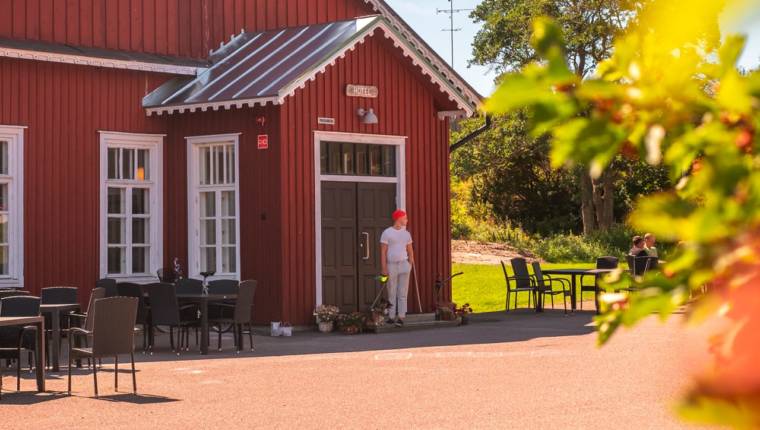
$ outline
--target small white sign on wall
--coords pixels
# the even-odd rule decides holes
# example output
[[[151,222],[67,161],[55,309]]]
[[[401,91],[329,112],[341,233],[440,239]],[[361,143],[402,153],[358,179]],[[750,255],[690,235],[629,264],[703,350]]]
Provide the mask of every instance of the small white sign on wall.
[[[324,117],[319,117],[318,120],[318,124],[321,125],[329,125],[331,126],[336,124],[336,120],[334,118]]]

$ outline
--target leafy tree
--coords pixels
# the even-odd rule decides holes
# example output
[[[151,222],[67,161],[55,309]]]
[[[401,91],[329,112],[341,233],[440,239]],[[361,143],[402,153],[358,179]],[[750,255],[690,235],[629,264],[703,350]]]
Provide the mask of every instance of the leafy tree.
[[[706,422],[729,424],[738,428],[760,428],[760,248],[760,89],[760,72],[742,74],[736,65],[746,39],[737,35],[721,40],[717,19],[725,0],[656,0],[644,8],[635,27],[616,40],[614,55],[599,65],[597,75],[584,81],[567,65],[561,27],[546,19],[536,20],[532,42],[541,59],[506,77],[486,108],[497,114],[527,109],[531,114],[531,131],[536,135],[550,134],[552,165],[587,165],[592,176],[599,177],[618,156],[638,157],[650,164],[667,166],[671,180],[679,184],[673,189],[639,199],[630,220],[633,226],[680,244],[663,268],[634,279],[621,270],[604,280],[612,290],[634,289],[635,293],[603,295],[603,314],[596,319],[601,344],[607,341],[621,325],[631,326],[654,312],[666,317],[681,305],[690,304],[690,318],[696,322],[713,315],[725,316],[731,323],[724,332],[712,339],[711,350],[716,356],[715,365],[697,379],[680,408],[685,417]],[[688,302],[695,293],[699,299]]]
[[[644,2],[640,0],[484,0],[470,15],[477,22],[482,23],[482,30],[475,36],[472,64],[487,65],[501,72],[518,69],[537,59],[537,54],[530,42],[532,20],[542,16],[553,17],[567,36],[565,54],[571,70],[579,77],[587,77],[596,67],[599,62],[610,54],[614,37],[624,29]],[[608,229],[615,221],[615,186],[620,183],[620,177],[615,170],[609,170],[599,177],[593,178],[577,169],[578,192],[567,193],[568,184],[564,180],[573,178],[565,173],[559,179],[557,174],[543,174],[548,181],[540,184],[546,193],[564,194],[572,199],[559,200],[556,210],[564,215],[556,218],[557,222],[566,220],[565,229],[576,229],[572,219],[578,219],[577,215],[568,215],[568,206],[579,201],[583,230],[587,233],[600,229]],[[497,119],[506,141],[519,141],[523,147],[533,146],[526,151],[534,155],[536,165],[534,171],[521,169],[519,173],[541,173],[548,164],[548,155],[540,152],[546,145],[545,141],[523,137],[524,128],[508,129],[509,125],[520,124],[514,117],[502,121]],[[496,186],[485,199],[509,202],[511,198],[510,194],[495,195],[500,191],[513,192],[520,198],[519,190],[498,185],[510,185],[504,176],[484,175],[485,182]],[[502,162],[513,165],[526,159],[507,159]],[[506,157],[524,155],[522,151],[505,153]],[[503,215],[514,215],[513,211],[507,209]],[[546,211],[536,211],[537,217]],[[533,178],[540,181],[540,177]]]

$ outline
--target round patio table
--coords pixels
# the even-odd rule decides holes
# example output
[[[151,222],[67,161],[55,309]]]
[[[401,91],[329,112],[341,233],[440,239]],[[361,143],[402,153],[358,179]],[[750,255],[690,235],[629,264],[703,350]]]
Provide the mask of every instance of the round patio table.
[[[615,271],[612,269],[593,269],[571,268],[567,268],[565,269],[553,269],[543,270],[543,273],[548,275],[563,276],[570,276],[571,280],[571,308],[574,312],[577,308],[577,279],[585,275],[593,275],[595,278],[595,285],[599,276]],[[539,300],[537,306],[540,310],[542,307],[541,300]],[[597,305],[597,313],[598,311],[598,303]]]

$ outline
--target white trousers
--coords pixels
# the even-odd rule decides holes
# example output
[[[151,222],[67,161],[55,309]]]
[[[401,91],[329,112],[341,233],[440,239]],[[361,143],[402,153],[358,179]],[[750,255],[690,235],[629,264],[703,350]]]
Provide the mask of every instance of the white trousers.
[[[402,319],[406,317],[408,298],[408,292],[411,268],[411,264],[407,261],[399,261],[401,262],[388,263],[388,299],[390,303],[389,316],[390,319],[396,319],[397,316]]]

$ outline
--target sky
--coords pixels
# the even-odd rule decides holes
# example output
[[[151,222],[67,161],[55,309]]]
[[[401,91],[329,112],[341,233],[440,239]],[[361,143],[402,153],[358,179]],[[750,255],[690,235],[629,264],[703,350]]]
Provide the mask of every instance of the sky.
[[[444,59],[451,61],[450,35],[442,30],[450,27],[448,14],[438,14],[437,9],[448,9],[450,4],[448,0],[386,0]],[[471,43],[479,28],[469,17],[469,12],[463,12],[455,15],[454,27],[463,29],[455,34],[455,69],[485,97],[493,91],[495,74],[486,67],[475,66],[467,67],[472,53]],[[748,35],[748,43],[740,64],[746,68],[753,68],[760,64],[760,0],[743,0],[749,4],[755,4],[737,18],[722,23],[724,34],[733,33],[743,33]],[[472,9],[482,0],[453,0],[455,9]]]

